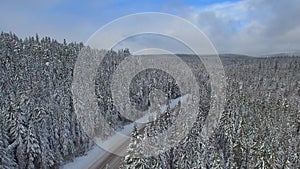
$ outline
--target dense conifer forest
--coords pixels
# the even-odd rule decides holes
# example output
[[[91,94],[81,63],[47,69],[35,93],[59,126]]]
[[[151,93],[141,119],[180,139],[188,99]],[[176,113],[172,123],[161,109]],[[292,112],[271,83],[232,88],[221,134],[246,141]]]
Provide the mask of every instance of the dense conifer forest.
[[[203,141],[200,132],[210,107],[210,78],[199,58],[191,55],[178,55],[192,69],[200,87],[201,96],[206,99],[200,100],[198,117],[188,135],[181,140],[178,145],[161,153],[155,157],[141,158],[143,144],[140,142],[147,137],[153,137],[148,144],[154,144],[159,141],[166,141],[171,142],[176,139],[177,131],[171,131],[174,140],[160,140],[156,134],[171,126],[176,118],[176,113],[182,113],[179,105],[173,109],[167,109],[158,113],[153,122],[147,123],[142,133],[136,127],[133,132],[127,155],[123,160],[121,168],[160,168],[164,169],[185,168],[299,168],[300,162],[300,62],[299,56],[254,57],[231,55],[220,55],[224,68],[227,82],[225,108],[220,122],[208,142]],[[83,130],[74,110],[71,87],[72,83],[74,66],[80,50],[85,46],[81,43],[60,43],[48,37],[39,38],[39,36],[22,39],[11,33],[1,33],[0,38],[0,162],[0,168],[8,169],[17,168],[57,168],[66,163],[72,161],[75,157],[84,155],[95,144]],[[121,61],[131,54],[128,49],[116,51],[105,51],[105,56],[98,70],[98,75],[95,81],[96,93],[100,110],[112,128],[119,129],[132,122],[121,116],[114,106],[110,90],[110,78]],[[155,69],[141,72],[133,79],[130,88],[130,98],[137,110],[147,110],[151,103],[150,94],[152,89],[158,89],[164,92],[168,100],[177,98],[188,93],[181,93],[173,77],[162,71]],[[95,134],[105,138],[113,134],[106,132],[105,126],[95,126]],[[185,121],[177,127],[184,127],[190,121]],[[87,48],[90,53],[95,50]]]
[[[176,119],[176,113],[183,113],[179,108],[172,110],[161,112],[169,116],[158,116],[155,121],[146,125],[144,132],[140,132],[136,128],[133,132],[127,155],[124,159],[122,168],[162,168],[166,169],[179,168],[272,168],[299,168],[300,164],[300,76],[300,58],[295,56],[289,57],[284,55],[280,56],[264,58],[233,55],[220,55],[222,60],[226,74],[227,87],[225,109],[222,115],[220,122],[208,141],[204,139],[200,133],[209,108],[203,105],[208,105],[207,102],[200,104],[199,113],[197,121],[184,139],[180,140],[178,145],[168,150],[162,151],[158,156],[143,158],[143,154],[147,153],[143,148],[147,144],[156,145],[160,140],[159,133],[172,125],[172,120]],[[191,57],[187,62],[197,68],[195,72],[201,74],[205,74],[204,68],[196,60]],[[168,142],[177,141],[178,130],[167,134],[172,135],[173,140],[163,140]],[[198,79],[200,83],[209,81],[205,77],[200,75]],[[181,128],[188,125],[191,121],[186,121],[176,128]],[[142,142],[142,140],[150,137],[150,142]],[[209,88],[202,87],[206,89],[209,94]]]

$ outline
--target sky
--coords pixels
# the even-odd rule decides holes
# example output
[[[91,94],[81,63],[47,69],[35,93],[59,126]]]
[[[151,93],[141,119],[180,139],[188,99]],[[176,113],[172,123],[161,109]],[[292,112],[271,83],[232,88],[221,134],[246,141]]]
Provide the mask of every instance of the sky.
[[[65,39],[69,42],[73,41],[80,42],[86,42],[90,36],[100,28],[110,22],[120,17],[131,14],[143,12],[160,12],[172,14],[183,18],[194,24],[202,31],[203,31],[216,48],[219,53],[236,53],[253,55],[286,52],[300,52],[300,0],[214,0],[210,1],[198,0],[136,0],[91,0],[87,1],[81,0],[29,0],[25,1],[17,0],[2,0],[0,8],[0,31],[15,33],[22,38],[35,35],[37,33],[41,36],[49,36],[60,41]],[[144,43],[166,44],[165,40],[160,41],[152,37],[150,38],[144,38]],[[132,38],[131,43],[141,43],[141,38]]]

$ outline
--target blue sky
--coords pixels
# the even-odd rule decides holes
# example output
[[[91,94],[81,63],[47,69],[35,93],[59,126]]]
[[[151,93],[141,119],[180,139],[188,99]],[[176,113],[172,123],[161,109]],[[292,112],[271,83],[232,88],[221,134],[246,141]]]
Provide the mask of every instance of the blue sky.
[[[81,0],[43,0],[45,1],[33,0],[22,1],[16,0],[5,0],[1,2],[0,11],[0,31],[10,32],[11,31],[22,37],[32,36],[37,33],[43,36],[49,36],[57,39],[61,42],[64,38],[68,41],[81,41],[85,42],[92,34],[104,25],[122,16],[139,12],[162,12],[177,15],[186,19],[193,23],[207,35],[214,44],[219,52],[238,53],[259,54],[276,52],[297,51],[300,44],[300,21],[296,18],[300,16],[300,1],[296,0],[280,0],[276,1],[268,0],[246,0],[234,1],[214,0],[210,1],[198,0],[169,0],[165,1],[159,0],[96,0],[85,1]]]
[[[221,2],[220,0],[208,1],[195,1],[191,0],[185,1],[178,1],[170,0],[166,1],[156,0],[147,1],[143,0],[136,1],[128,0],[90,0],[92,1],[78,0],[74,1],[70,0],[61,1],[59,0],[47,1],[29,0],[27,1],[7,0],[0,5],[1,16],[0,25],[3,31],[12,31],[21,36],[25,36],[34,35],[36,32],[42,35],[48,35],[56,38],[60,40],[66,38],[71,41],[85,41],[88,37],[91,34],[105,24],[124,15],[140,12],[165,12],[175,14],[180,13],[175,9],[181,10],[186,6],[202,7]],[[76,35],[70,36],[69,31],[76,33]]]

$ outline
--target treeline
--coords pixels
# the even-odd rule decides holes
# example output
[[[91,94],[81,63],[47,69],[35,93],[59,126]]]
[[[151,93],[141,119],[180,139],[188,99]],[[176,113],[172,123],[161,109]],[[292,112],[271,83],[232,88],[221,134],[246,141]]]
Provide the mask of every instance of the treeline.
[[[55,40],[48,37],[40,38],[36,34],[36,37],[30,37],[23,40],[11,33],[1,33],[0,38],[0,127],[0,168],[12,169],[13,168],[58,168],[65,163],[70,161],[77,156],[81,156],[95,144],[92,141],[83,130],[81,125],[76,116],[74,109],[71,87],[73,78],[73,71],[77,57],[84,46],[82,43],[60,43]],[[116,60],[111,58],[119,57],[122,58],[130,54],[128,50],[121,50],[117,52],[113,51],[106,51],[107,62],[103,62],[102,66],[104,71],[101,75],[108,78],[112,72],[109,71],[115,63]],[[114,121],[110,127],[119,128],[125,124],[126,120],[122,119],[118,114],[111,111],[110,103],[104,100],[105,104],[103,106],[103,100],[98,100],[99,104],[108,120]],[[111,97],[108,92],[107,86],[98,84],[106,81],[104,77],[99,76],[95,83],[97,94],[103,94],[105,99]],[[88,48],[91,53],[94,50]]]
[[[65,43],[61,44],[54,40],[47,37],[40,39],[38,36],[27,38],[24,41],[13,34],[1,33],[0,40],[0,85],[1,89],[0,112],[0,168],[57,168],[65,162],[70,160],[76,156],[84,154],[93,144],[82,130],[74,114],[71,91],[72,71],[78,52],[84,46],[81,44],[71,43],[69,44]]]
[[[187,56],[180,56],[192,70],[200,88],[199,112],[197,121],[187,136],[176,146],[169,150],[160,153],[158,157],[146,158],[135,158],[142,153],[140,140],[149,137],[153,137],[151,145],[161,141],[176,142],[178,131],[171,131],[173,140],[161,140],[155,137],[157,133],[167,130],[177,119],[178,113],[182,113],[178,107],[173,110],[167,109],[157,115],[157,120],[146,125],[143,135],[136,130],[133,133],[133,139],[123,165],[124,168],[297,168],[300,164],[300,115],[299,111],[300,85],[300,61],[299,57],[261,58],[239,57],[222,57],[227,78],[226,105],[219,125],[208,142],[204,142],[199,134],[210,107],[210,80],[204,66],[197,57]],[[93,146],[93,142],[83,130],[74,111],[71,89],[75,63],[80,51],[85,48],[83,44],[71,43],[60,43],[48,37],[43,38],[33,37],[22,39],[13,34],[1,33],[0,40],[0,168],[56,168],[78,156],[82,155]],[[130,55],[129,49],[115,51],[104,51],[104,58],[100,64],[95,81],[95,91],[100,112],[109,126],[103,126],[100,120],[95,127],[94,134],[103,139],[113,134],[108,128],[118,129],[131,121],[118,112],[113,102],[111,90],[111,78],[120,63]],[[173,99],[183,95],[172,76],[160,70],[153,69],[140,72],[132,80],[130,86],[130,104],[140,111],[148,110],[152,103],[150,96],[152,90],[158,89],[164,92],[167,99]],[[178,128],[190,125],[188,120],[179,124]],[[87,54],[94,53],[94,49],[86,48]]]
[[[40,38],[38,35],[24,39],[18,38],[15,34],[2,32],[0,38],[0,113],[0,168],[58,168],[65,163],[70,161],[78,156],[84,155],[94,144],[89,136],[97,137],[104,139],[114,134],[111,129],[119,130],[126,124],[132,121],[123,117],[114,105],[110,86],[112,76],[118,65],[131,54],[128,49],[116,51],[111,50],[102,52],[85,46],[81,43],[60,43],[55,40],[48,37]],[[99,111],[94,113],[94,121],[90,121],[91,124],[95,124],[93,128],[94,133],[87,133],[83,130],[82,126],[75,113],[71,88],[72,86],[74,66],[78,56],[84,54],[91,56],[97,53],[103,54],[103,58],[97,70],[97,75],[95,79],[95,92],[97,99]],[[141,84],[141,80],[148,76],[148,72],[144,72],[133,80],[130,89],[131,104],[139,109],[146,110],[149,102],[150,87],[149,82]],[[169,76],[165,77],[161,76],[157,79],[159,83],[169,84],[162,89],[166,91],[178,90]],[[174,94],[169,98],[175,98],[179,96],[179,91]],[[97,113],[101,113],[104,118],[100,119]]]

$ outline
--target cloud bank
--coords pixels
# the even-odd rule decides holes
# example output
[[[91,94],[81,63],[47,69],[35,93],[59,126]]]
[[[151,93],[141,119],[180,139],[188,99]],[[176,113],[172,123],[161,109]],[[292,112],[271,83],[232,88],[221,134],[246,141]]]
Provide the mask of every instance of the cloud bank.
[[[190,7],[190,11],[183,14],[186,18],[190,20],[206,33],[215,45],[219,52],[255,54],[265,54],[270,53],[300,51],[300,20],[297,18],[300,17],[300,1],[296,0],[279,0],[275,1],[267,0],[243,0],[245,1],[231,2],[225,2],[213,5],[203,8]]]

